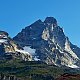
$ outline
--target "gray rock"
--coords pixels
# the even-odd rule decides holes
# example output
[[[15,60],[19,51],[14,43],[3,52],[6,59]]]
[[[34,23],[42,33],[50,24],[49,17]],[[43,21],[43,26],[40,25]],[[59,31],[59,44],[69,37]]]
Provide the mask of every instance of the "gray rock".
[[[25,27],[25,29],[21,29],[23,30],[17,34],[13,39],[14,41],[18,43],[18,45],[22,47],[27,46],[32,46],[30,47],[36,49],[35,56],[39,56],[37,57],[42,61],[46,62],[48,64],[54,64],[60,66],[60,65],[64,65],[70,67],[75,67],[73,66],[77,67],[78,66],[74,64],[78,61],[79,61],[80,55],[80,48],[74,45],[70,42],[68,37],[66,37],[63,31],[63,27],[62,29],[59,25],[58,27],[57,20],[55,18],[51,17],[47,17],[43,23],[41,20],[39,20],[35,22],[29,26]]]

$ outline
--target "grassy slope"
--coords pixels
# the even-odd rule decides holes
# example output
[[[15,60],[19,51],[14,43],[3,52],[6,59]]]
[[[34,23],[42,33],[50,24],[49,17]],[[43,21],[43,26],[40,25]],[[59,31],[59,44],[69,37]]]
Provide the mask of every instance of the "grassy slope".
[[[6,75],[14,75],[18,77],[23,79],[24,77],[24,80],[28,79],[29,80],[52,80],[50,79],[54,80],[52,79],[56,78],[65,73],[67,73],[71,74],[69,73],[74,74],[80,74],[80,71],[78,70],[67,68],[61,67],[51,66],[41,62],[33,62],[35,61],[31,62],[25,62],[18,59],[19,60],[8,60],[0,61],[0,73],[2,73]]]

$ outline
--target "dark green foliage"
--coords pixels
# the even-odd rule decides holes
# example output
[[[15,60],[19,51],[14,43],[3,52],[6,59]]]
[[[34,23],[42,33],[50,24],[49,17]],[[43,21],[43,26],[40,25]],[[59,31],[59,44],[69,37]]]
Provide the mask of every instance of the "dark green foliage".
[[[6,60],[2,61],[4,60],[0,61],[0,73],[2,77],[3,75],[3,74],[7,76],[13,75],[17,77],[17,78],[21,78],[21,80],[53,80],[65,73],[78,74],[76,73],[80,74],[80,70],[68,68],[66,67],[59,67],[52,65],[48,65],[42,62],[39,61],[35,62],[37,61],[33,61],[29,62],[31,61],[26,62],[18,59],[12,60],[13,59],[9,60]]]

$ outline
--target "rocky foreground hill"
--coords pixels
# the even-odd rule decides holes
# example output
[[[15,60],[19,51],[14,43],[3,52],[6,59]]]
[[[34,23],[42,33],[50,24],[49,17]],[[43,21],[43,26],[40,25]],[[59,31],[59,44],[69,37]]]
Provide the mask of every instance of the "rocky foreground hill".
[[[17,59],[17,58],[27,61],[25,60],[29,61],[32,60],[32,56],[27,52],[25,52],[22,48],[17,45],[17,43],[16,43],[10,38],[8,33],[4,31],[0,31],[0,60],[6,59],[2,56],[6,56],[6,58],[10,58],[11,59],[12,58]]]

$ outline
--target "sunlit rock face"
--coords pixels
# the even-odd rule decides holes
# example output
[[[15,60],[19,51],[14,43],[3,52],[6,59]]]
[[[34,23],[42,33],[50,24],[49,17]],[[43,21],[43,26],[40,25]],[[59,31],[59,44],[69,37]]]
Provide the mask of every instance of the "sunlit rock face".
[[[27,52],[26,52],[20,48],[17,44],[18,43],[16,43],[9,37],[8,33],[4,31],[0,31],[0,56],[3,55],[10,55],[15,58],[18,58],[17,54],[18,56],[19,54],[22,59],[27,61],[28,60],[32,61],[30,60],[32,60],[32,56]],[[1,57],[0,59],[2,59]],[[23,59],[23,57],[24,57],[24,58]]]
[[[33,60],[35,60],[35,56],[37,59],[38,60],[43,61],[47,63],[48,64],[54,64],[58,66],[66,66],[74,68],[78,68],[80,66],[78,65],[77,67],[77,62],[79,62],[80,54],[80,48],[74,45],[70,42],[68,37],[66,36],[65,35],[63,31],[63,27],[62,29],[59,25],[58,27],[57,20],[53,17],[47,17],[44,21],[38,20],[29,26],[25,27],[25,29],[21,29],[23,30],[17,34],[13,39],[16,43],[18,43],[19,46],[24,47],[26,46],[32,48],[30,49],[35,49],[35,51],[34,55],[32,55]]]

